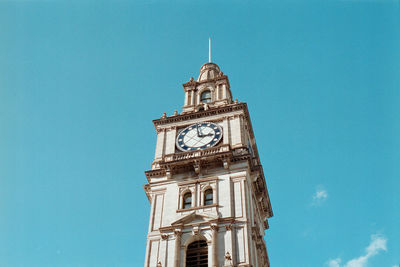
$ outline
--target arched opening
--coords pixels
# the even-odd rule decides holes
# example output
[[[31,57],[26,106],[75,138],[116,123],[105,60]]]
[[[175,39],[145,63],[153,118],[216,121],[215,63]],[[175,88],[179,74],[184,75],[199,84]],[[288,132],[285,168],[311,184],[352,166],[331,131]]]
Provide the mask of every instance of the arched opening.
[[[204,195],[204,204],[205,206],[210,205],[214,204],[213,203],[213,191],[210,187],[210,189],[205,190]]]
[[[200,240],[198,241],[193,242],[187,247],[186,258],[186,267],[208,267],[208,251],[207,242],[204,240]]]
[[[188,192],[184,194],[183,198],[183,202],[182,207],[183,209],[187,209],[191,207],[192,201],[192,194],[189,192]]]
[[[205,90],[207,91],[203,91],[201,94],[201,102],[203,103],[207,103],[211,102],[211,91],[209,90]]]

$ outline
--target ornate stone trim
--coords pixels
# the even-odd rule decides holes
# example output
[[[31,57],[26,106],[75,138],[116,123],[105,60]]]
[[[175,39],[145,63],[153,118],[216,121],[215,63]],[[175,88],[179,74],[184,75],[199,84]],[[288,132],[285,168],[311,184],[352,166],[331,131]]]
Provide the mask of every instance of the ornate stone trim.
[[[225,225],[226,232],[227,231],[232,231],[234,227],[234,225],[232,224],[227,224],[229,225]]]
[[[166,240],[168,240],[169,236],[168,234],[161,234],[161,239],[165,241]]]
[[[153,124],[157,130],[157,126],[172,123],[190,120],[205,117],[227,113],[235,111],[242,110],[245,112],[247,118],[248,117],[248,111],[246,103],[240,103],[238,104],[231,104],[223,107],[211,108],[207,110],[203,111],[196,112],[177,115],[154,120],[153,119]]]
[[[203,205],[201,206],[193,207],[185,209],[179,209],[175,211],[177,212],[185,212],[195,210],[204,209],[208,208],[219,207],[219,205],[217,204],[210,204],[212,205],[203,206]]]

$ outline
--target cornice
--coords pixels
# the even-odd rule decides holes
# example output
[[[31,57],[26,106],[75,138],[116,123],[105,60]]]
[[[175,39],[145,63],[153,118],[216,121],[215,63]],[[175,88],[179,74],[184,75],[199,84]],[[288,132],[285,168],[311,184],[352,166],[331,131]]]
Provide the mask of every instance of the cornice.
[[[222,80],[226,80],[226,81],[229,87],[229,80],[227,75],[222,74],[221,76],[218,76],[214,78],[202,81],[197,81],[193,79],[193,77],[187,82],[181,85],[184,87],[185,91],[187,87],[195,87],[201,84],[213,82],[218,82]]]
[[[154,120],[153,121],[156,130],[157,130],[157,126],[169,124],[179,122],[195,119],[207,117],[215,115],[224,114],[229,113],[234,111],[243,110],[248,118],[248,112],[246,103],[239,103],[237,104],[229,104],[225,106],[219,107],[210,108],[207,110],[201,111],[182,114],[174,116],[171,116]]]

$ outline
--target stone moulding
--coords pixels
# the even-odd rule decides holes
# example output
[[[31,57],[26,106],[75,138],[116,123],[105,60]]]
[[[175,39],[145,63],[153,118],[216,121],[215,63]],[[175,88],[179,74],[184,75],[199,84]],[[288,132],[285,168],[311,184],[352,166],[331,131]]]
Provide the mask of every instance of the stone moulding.
[[[251,157],[247,147],[231,149],[229,145],[220,145],[220,146],[208,148],[207,149],[178,153],[165,155],[161,160],[156,162],[160,169],[151,170],[144,172],[150,183],[150,178],[153,177],[171,176],[175,172],[180,169],[195,168],[193,169],[199,168],[199,171],[202,166],[207,166],[219,162],[224,168],[228,168],[230,162],[236,162],[246,160],[250,160],[251,165],[252,167],[254,163],[250,159]]]
[[[215,115],[223,114],[235,111],[242,110],[243,110],[246,115],[247,118],[249,118],[248,110],[247,108],[247,104],[245,103],[241,103],[237,104],[230,104],[222,107],[212,108],[209,109],[204,111],[193,112],[172,116],[153,120],[153,123],[157,131],[157,126],[173,123],[195,119],[212,116]],[[253,135],[252,131],[251,132]]]
[[[180,153],[169,154],[164,156],[161,165],[165,163],[169,163],[178,162],[181,164],[185,162],[182,161],[189,160],[195,158],[199,158],[211,156],[231,151],[230,150],[229,145],[220,145],[222,146],[213,147],[205,149]]]
[[[221,75],[214,78],[202,81],[197,81],[193,79],[193,77],[187,82],[183,84],[182,85],[185,91],[187,87],[196,87],[196,85],[207,83],[211,83],[213,82],[220,83],[221,80],[224,80],[230,88],[229,79],[228,81],[228,76],[223,74],[221,71]]]

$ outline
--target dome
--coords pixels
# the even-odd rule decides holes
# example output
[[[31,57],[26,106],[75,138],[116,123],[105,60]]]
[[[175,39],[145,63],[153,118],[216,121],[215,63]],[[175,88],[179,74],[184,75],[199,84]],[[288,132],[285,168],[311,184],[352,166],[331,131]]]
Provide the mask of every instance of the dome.
[[[210,80],[220,76],[221,71],[217,64],[213,63],[207,63],[203,65],[200,70],[200,74],[197,80],[199,82]]]

